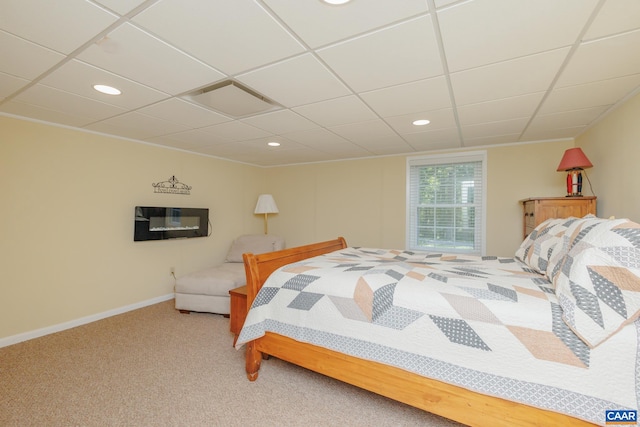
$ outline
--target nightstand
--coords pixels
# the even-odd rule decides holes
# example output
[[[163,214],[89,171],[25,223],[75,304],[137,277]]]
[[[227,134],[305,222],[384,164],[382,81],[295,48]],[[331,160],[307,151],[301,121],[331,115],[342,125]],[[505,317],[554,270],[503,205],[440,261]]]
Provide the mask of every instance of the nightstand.
[[[242,286],[229,291],[230,297],[230,330],[234,335],[233,347],[234,347],[245,320],[248,311],[247,304],[247,286]]]
[[[523,206],[524,217],[523,224],[523,233],[525,238],[534,230],[537,225],[550,218],[582,217],[588,214],[596,214],[596,196],[586,196],[584,197],[550,197],[530,198],[519,201]]]

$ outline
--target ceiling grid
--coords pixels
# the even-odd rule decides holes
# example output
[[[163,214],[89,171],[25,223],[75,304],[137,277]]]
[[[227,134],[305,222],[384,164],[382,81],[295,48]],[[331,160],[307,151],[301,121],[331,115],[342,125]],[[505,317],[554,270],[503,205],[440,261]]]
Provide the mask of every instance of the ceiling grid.
[[[0,114],[53,123],[266,167],[289,164],[428,152],[437,150],[576,138],[640,90],[640,56],[630,53],[640,51],[640,3],[636,0],[431,0],[355,0],[337,7],[318,0],[138,0],[68,0],[59,3],[34,0],[3,0],[0,9]],[[198,103],[194,96],[205,88],[222,86],[228,81],[268,104],[248,112]],[[114,86],[123,93],[117,97],[94,91],[94,84]],[[417,119],[429,119],[429,125],[413,126]],[[279,147],[268,146],[267,142],[279,142]]]

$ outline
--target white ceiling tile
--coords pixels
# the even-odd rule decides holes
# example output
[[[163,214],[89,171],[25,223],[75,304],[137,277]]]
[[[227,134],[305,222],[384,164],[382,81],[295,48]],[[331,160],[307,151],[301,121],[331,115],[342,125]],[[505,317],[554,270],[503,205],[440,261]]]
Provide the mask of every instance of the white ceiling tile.
[[[56,110],[74,116],[85,118],[85,124],[94,121],[103,119],[126,112],[125,109],[57,89],[42,85],[36,85],[26,90],[16,97],[15,100],[21,102],[45,108],[51,110]]]
[[[240,161],[246,159],[250,159],[252,163],[264,166],[280,165],[284,162],[291,164],[302,163],[308,161],[320,161],[327,160],[327,154],[318,151],[307,147],[299,146],[286,150],[278,150],[282,147],[276,147],[275,149],[267,150],[258,149],[255,145],[248,143],[237,143],[233,146],[225,145],[215,147],[215,154],[227,158],[236,159]],[[237,146],[245,146],[241,148]]]
[[[306,54],[236,77],[239,81],[276,102],[286,107],[292,107],[339,97],[350,94],[349,90],[317,60],[310,54]]]
[[[462,126],[482,123],[487,122],[496,122],[502,120],[529,117],[533,114],[543,98],[544,92],[538,92],[514,97],[506,98],[474,104],[470,104],[458,107],[458,117]]]
[[[71,60],[40,81],[42,84],[110,104],[130,108],[137,108],[165,99],[168,95],[124,78],[76,60]],[[121,95],[115,96],[103,94],[93,89],[94,84],[103,84],[115,87],[122,91]]]
[[[527,116],[524,118],[519,118],[497,122],[489,122],[464,126],[461,127],[462,131],[462,135],[465,142],[469,139],[495,137],[503,135],[508,135],[515,134],[520,135],[524,130],[529,120]]]
[[[391,129],[386,123],[381,120],[375,120],[366,122],[337,126],[331,127],[330,130],[346,139],[375,154],[391,154],[403,149],[405,150],[410,149],[406,142]]]
[[[359,99],[355,96],[346,96],[340,98],[304,105],[293,108],[293,110],[319,124],[326,127],[334,126],[348,123],[365,121],[375,119],[376,115]]]
[[[627,76],[613,79],[599,81],[582,85],[569,86],[555,89],[551,92],[540,109],[538,114],[545,114],[571,110],[577,110],[586,107],[612,105],[625,96],[640,85],[640,74]]]
[[[231,121],[231,119],[216,112],[195,105],[178,98],[173,98],[142,108],[139,111],[150,116],[171,121],[195,128],[199,128],[213,125],[229,121]]]
[[[442,76],[434,78],[405,84],[363,93],[361,95],[362,99],[376,112],[383,117],[395,116],[419,112],[442,109],[452,107],[448,84],[445,78]]]
[[[343,78],[347,85],[357,92],[366,91],[432,77],[443,74],[443,70],[430,16],[424,16],[338,44],[319,50],[318,54],[328,65],[333,70]],[[368,52],[364,56],[361,52]]]
[[[148,132],[140,129],[117,126],[104,122],[98,122],[83,127],[91,131],[111,135],[118,136],[118,137],[136,140],[143,140],[148,136]]]
[[[485,136],[474,138],[465,138],[464,145],[466,147],[472,147],[492,145],[501,144],[508,144],[518,142],[518,138],[520,137],[520,133],[513,133],[515,134],[497,135],[493,135]]]
[[[28,104],[12,100],[4,104],[0,105],[0,111],[15,115],[66,126],[81,127],[89,122],[94,121],[84,116],[77,116],[60,111],[48,109],[43,107],[31,104]]]
[[[39,0],[0,0],[0,83],[0,112],[82,129],[83,125],[102,133],[255,165],[268,166],[519,142],[575,138],[640,90],[640,29],[639,0],[477,0],[357,0],[341,6],[327,6],[319,0],[188,0],[119,0],[66,0],[58,3]],[[236,118],[190,101],[190,94],[228,78],[273,101],[277,109]],[[119,87],[124,93],[116,97],[100,94],[91,88],[96,82]],[[267,150],[264,143],[274,137],[283,142],[283,150]],[[425,128],[409,124],[417,117],[432,120]]]
[[[34,0],[1,0],[0,5],[0,28],[11,33],[62,53],[69,53],[83,45],[89,39],[96,36],[117,20],[116,16],[84,0],[46,1]]]
[[[315,150],[304,147],[301,147],[296,149],[280,153],[267,153],[264,159],[259,160],[265,166],[270,164],[275,165],[279,164],[283,161],[287,161],[288,163],[295,164],[300,163],[309,158],[323,158],[327,156],[319,153]]]
[[[104,39],[92,45],[79,54],[78,58],[83,61],[135,81],[142,83],[169,94],[176,95],[222,80],[226,76],[205,64],[190,57],[143,31],[129,24],[124,24],[113,31]],[[144,51],[144,55],[139,54]]]
[[[204,146],[189,151],[192,151],[206,155],[229,160],[232,161],[245,162],[263,166],[258,161],[261,157],[257,155],[254,156],[250,150],[239,150],[235,149],[231,150],[225,150],[225,147],[229,144],[224,144],[222,145]]]
[[[542,141],[549,140],[572,139],[577,135],[584,131],[587,127],[585,126],[581,126],[553,129],[537,126],[528,128],[521,138],[524,141]]]
[[[256,2],[249,0],[191,0],[188,7],[180,0],[165,0],[152,6],[133,18],[134,21],[171,44],[185,51],[227,74],[234,74],[294,55],[304,51],[303,46],[292,36]]]
[[[0,72],[0,100],[7,97],[15,92],[29,83],[29,81],[21,78],[15,77],[11,75]]]
[[[104,129],[114,128],[122,130],[122,135],[135,135],[135,138],[144,139],[156,136],[175,133],[187,130],[187,127],[168,121],[159,119],[135,112],[132,112],[104,120],[100,122],[87,126],[88,129],[96,130],[100,131]]]
[[[240,120],[243,122],[264,130],[271,133],[280,135],[285,133],[308,129],[317,128],[318,125],[290,110],[283,110],[264,114]]]
[[[640,55],[635,53],[640,51],[640,30],[617,36],[586,43],[580,45],[557,82],[558,87],[574,85],[640,73]]]
[[[453,3],[460,1],[461,0],[434,0],[434,3],[437,9],[444,7],[445,7]]]
[[[295,164],[301,164],[315,162],[319,162],[338,161],[347,159],[351,159],[371,156],[371,153],[365,152],[361,152],[357,151],[353,153],[345,151],[343,152],[337,150],[329,152],[319,151],[321,150],[316,150],[308,155],[307,155],[305,159],[299,160]],[[276,166],[282,164],[282,160],[278,162],[274,162],[271,166]]]
[[[451,149],[460,148],[461,146],[460,140],[457,128],[449,128],[447,129],[439,129],[402,135],[403,137],[416,151]]]
[[[296,141],[294,141],[282,136],[270,136],[268,137],[264,137],[242,141],[239,145],[252,146],[261,151],[266,152],[282,152],[297,149],[303,146]],[[270,142],[277,142],[281,145],[277,146],[270,146],[268,143]]]
[[[386,155],[411,154],[415,151],[406,141],[402,140],[395,143],[389,143],[385,141],[374,141],[366,143],[366,149],[375,155],[381,156]]]
[[[177,138],[173,138],[173,135],[164,135],[155,137],[145,138],[144,141],[153,144],[165,147],[172,147],[177,149],[186,150],[194,150],[199,147],[197,145],[188,143],[182,139]]]
[[[289,0],[265,0],[266,5],[271,9],[310,46],[314,48],[381,27],[428,11],[427,5],[424,0],[405,0],[401,2],[391,2],[387,0],[378,0],[356,1],[340,7],[332,6],[316,0],[297,1],[293,2]]]
[[[244,123],[237,121],[231,121],[199,129],[203,132],[233,141],[237,141],[260,138],[272,135],[270,133]]]
[[[412,114],[385,118],[385,121],[395,130],[402,135],[413,133],[439,129],[452,128],[456,126],[455,117],[451,108],[446,109],[436,110],[425,112],[414,113]],[[420,126],[413,125],[413,121],[427,118],[430,122],[429,124]]]
[[[259,151],[254,148],[256,147],[236,142],[230,142],[232,143],[214,144],[206,146],[202,146],[199,151],[205,153],[232,159],[236,159],[245,158],[245,156],[249,156],[253,157],[251,161],[256,161],[261,157],[265,155],[264,149]]]
[[[541,54],[527,56],[482,67],[451,74],[451,80],[457,105],[460,106],[543,91],[547,90],[551,85],[570,49],[566,48],[552,51]]]
[[[310,158],[325,157],[327,156],[311,148],[302,146],[297,144],[290,144],[286,149],[284,146],[276,147],[271,147],[267,146],[265,141],[259,140],[251,140],[253,141],[238,142],[227,144],[222,144],[209,147],[202,147],[199,151],[203,153],[239,161],[246,161],[263,166],[267,166],[280,164],[284,161],[288,163],[298,163]]]
[[[342,158],[348,158],[370,156],[373,154],[371,152],[350,142],[337,144],[327,143],[322,145],[314,148],[321,152],[329,153],[334,155],[330,159],[338,160]]]
[[[204,131],[198,130],[191,130],[157,137],[147,138],[147,140],[180,148],[189,149],[201,147],[212,146],[222,144],[226,144],[234,142],[229,138],[213,135]]]
[[[606,110],[606,106],[598,106],[594,107],[577,110],[541,115],[536,116],[531,122],[530,127],[534,128],[539,127],[543,127],[549,129],[559,129],[573,127],[586,126],[592,121],[598,118],[599,115]]]
[[[584,40],[589,40],[615,34],[640,28],[640,2],[636,0],[610,0],[605,2],[602,8],[584,36]]]
[[[597,4],[597,0],[540,0],[532,1],[495,0],[491,1],[470,1],[439,11],[438,17],[450,72],[454,72],[572,45],[577,39],[587,20]]]
[[[336,144],[349,143],[347,140],[323,128],[315,128],[317,129],[304,130],[287,133],[283,136],[291,140],[296,141],[304,145],[317,147],[326,144]]]
[[[37,77],[65,58],[64,56],[51,50],[17,37],[5,32],[0,31],[0,57],[2,60],[0,63],[0,71],[15,76],[31,80]]]
[[[314,148],[321,151],[339,153],[350,156],[361,156],[370,154],[364,148],[360,147],[345,139],[325,129],[312,129],[304,131],[294,132],[284,135],[288,139],[295,141],[305,146]]]
[[[124,15],[131,11],[135,8],[142,4],[146,0],[95,0],[99,3],[117,13],[121,15]]]

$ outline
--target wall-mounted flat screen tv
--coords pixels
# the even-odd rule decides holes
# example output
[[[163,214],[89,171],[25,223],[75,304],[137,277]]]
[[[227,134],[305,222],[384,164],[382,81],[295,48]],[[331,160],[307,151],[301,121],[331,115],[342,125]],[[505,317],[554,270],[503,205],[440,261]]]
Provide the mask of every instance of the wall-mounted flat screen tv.
[[[205,208],[161,207],[135,206],[134,241],[159,240],[182,238],[204,237],[208,236],[209,216],[209,210]]]

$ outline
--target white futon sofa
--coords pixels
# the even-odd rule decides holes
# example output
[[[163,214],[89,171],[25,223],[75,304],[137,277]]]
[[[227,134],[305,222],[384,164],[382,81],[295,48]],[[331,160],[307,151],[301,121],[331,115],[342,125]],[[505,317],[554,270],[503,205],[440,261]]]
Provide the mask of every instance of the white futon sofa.
[[[246,279],[242,255],[245,251],[257,254],[284,249],[285,243],[283,237],[262,234],[258,235],[243,235],[234,240],[227,255],[224,263],[216,267],[194,272],[177,278],[175,288],[175,308],[183,312],[208,312],[229,315],[230,311],[230,301],[229,290],[246,285]]]

